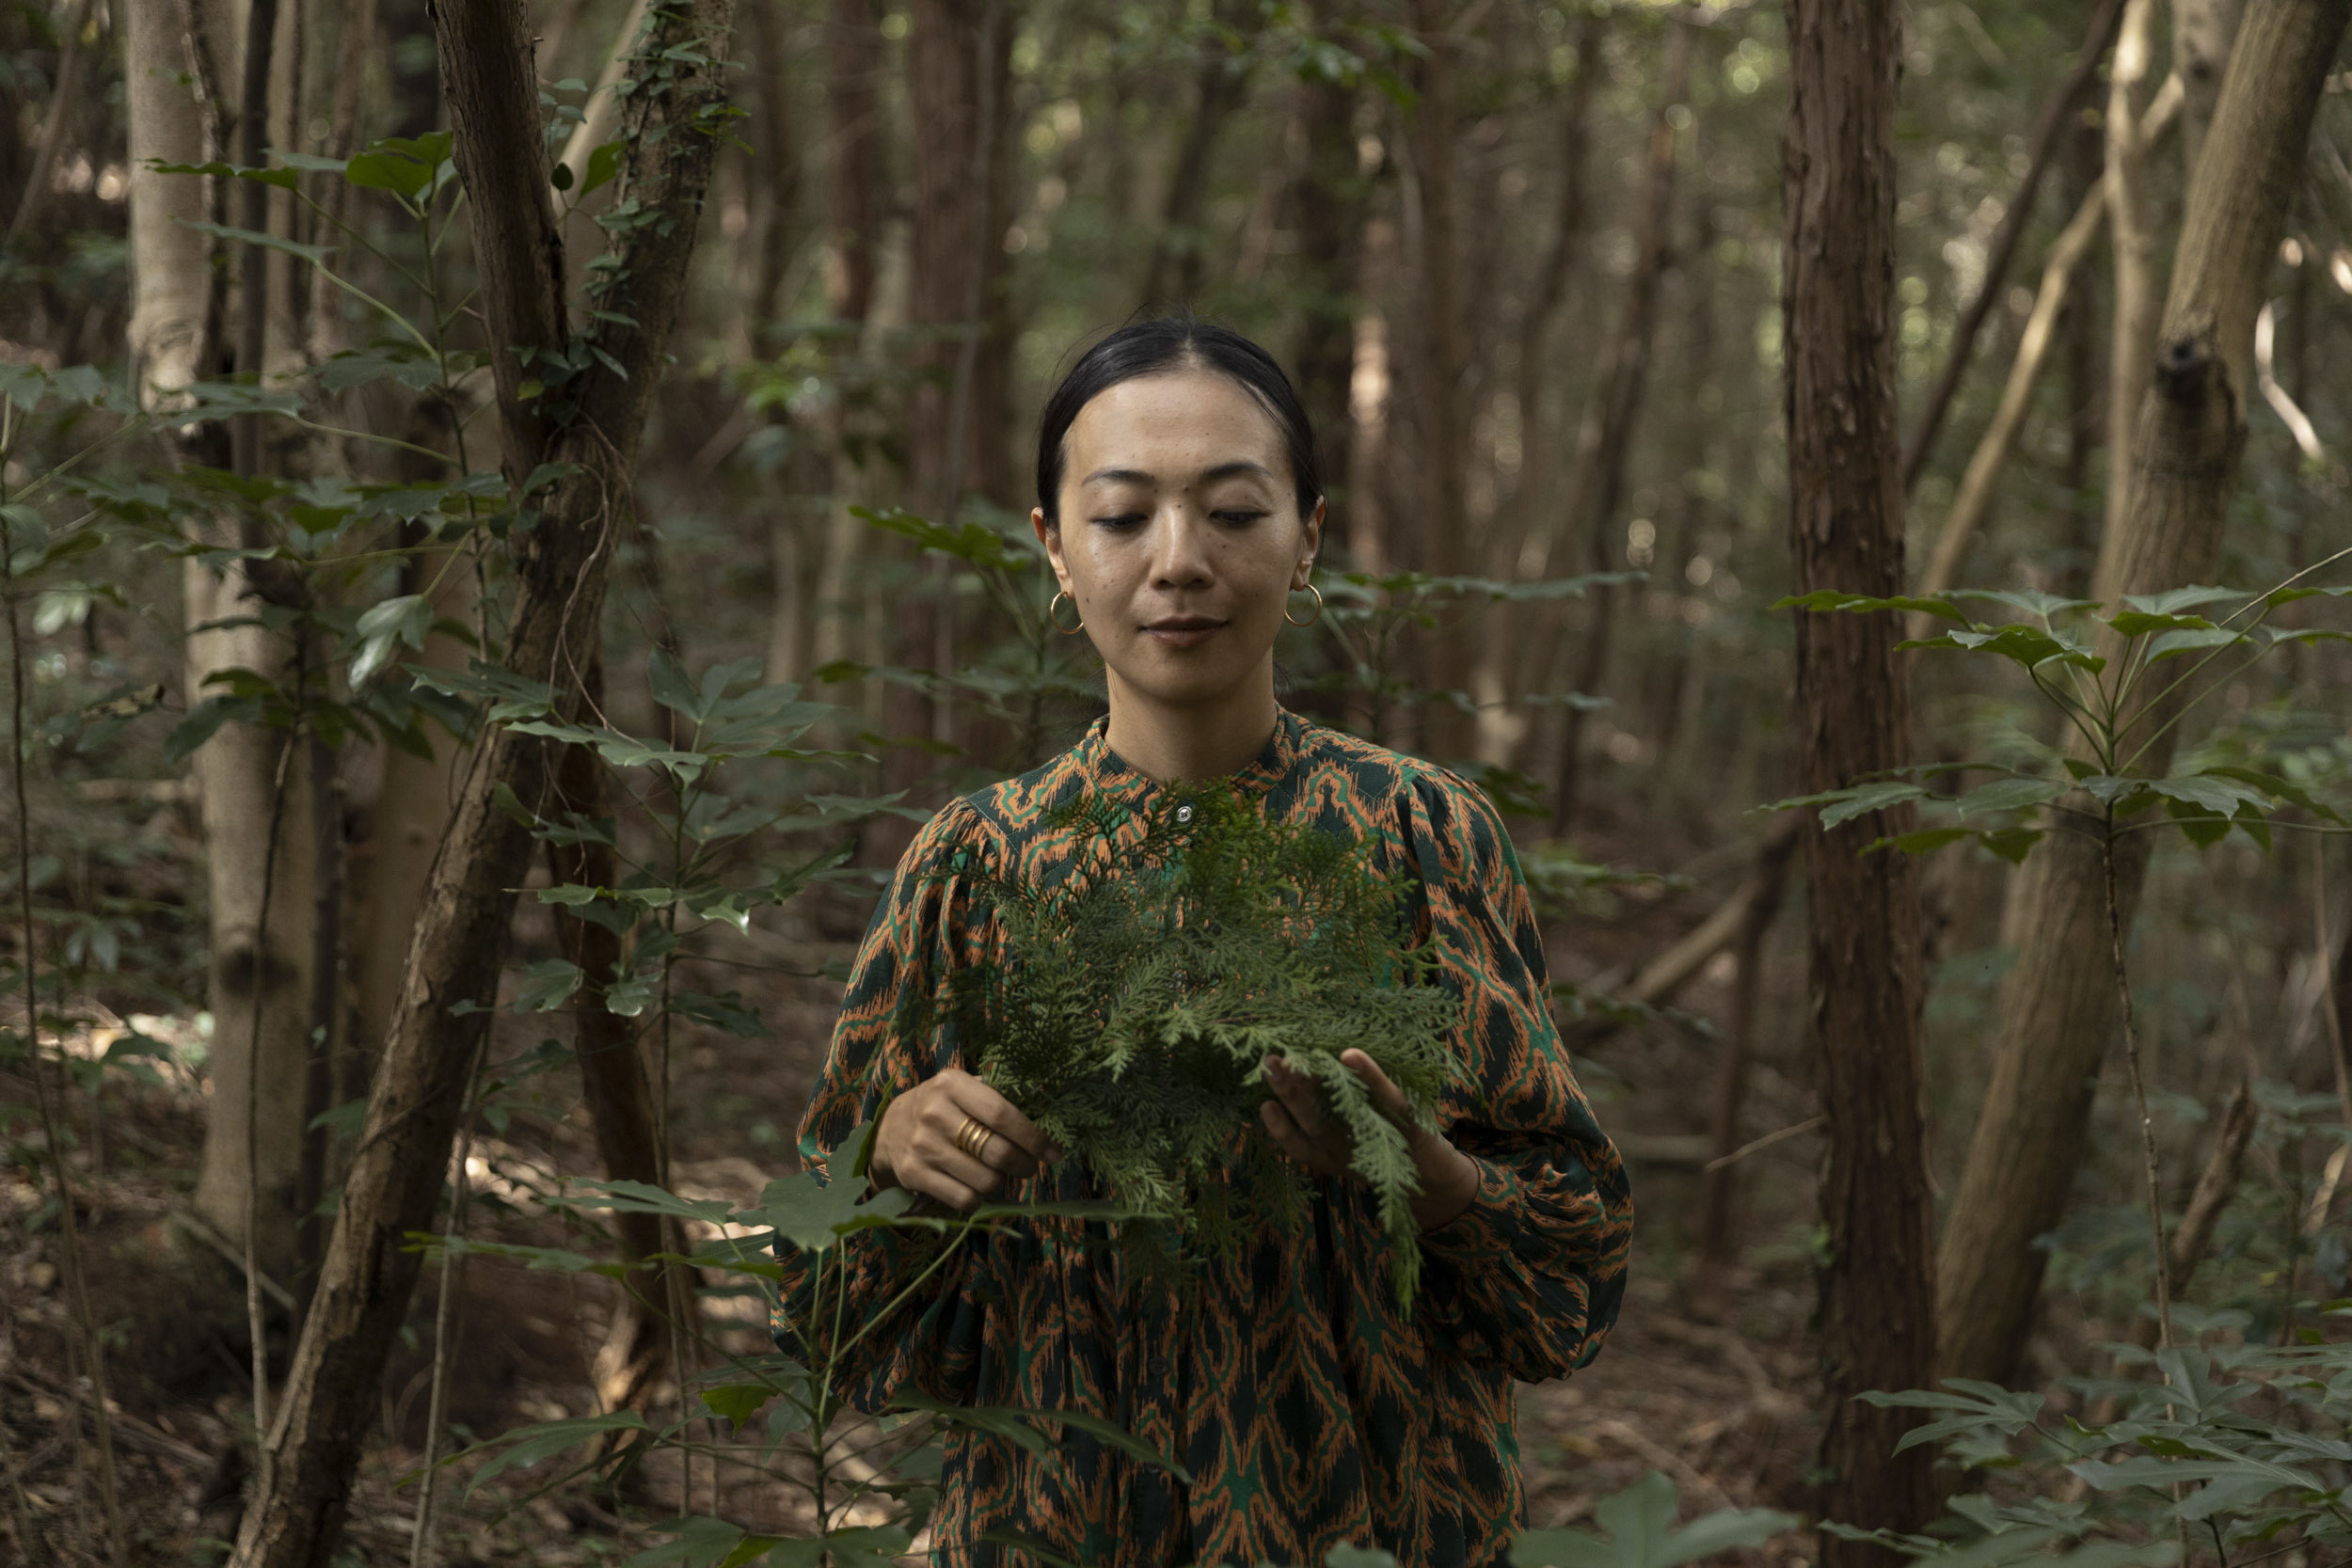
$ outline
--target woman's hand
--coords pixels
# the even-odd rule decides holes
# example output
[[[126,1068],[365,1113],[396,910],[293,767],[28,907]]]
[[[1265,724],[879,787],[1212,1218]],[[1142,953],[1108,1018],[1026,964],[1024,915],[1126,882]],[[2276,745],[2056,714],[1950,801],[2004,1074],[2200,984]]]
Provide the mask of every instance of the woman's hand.
[[[1063,1151],[995,1090],[967,1072],[950,1069],[895,1097],[885,1111],[876,1135],[867,1175],[879,1190],[898,1185],[937,1200],[961,1212],[970,1212],[1009,1180],[1021,1180],[1063,1158]]]
[[[1404,1132],[1419,1176],[1419,1194],[1409,1205],[1422,1231],[1435,1230],[1466,1212],[1474,1199],[1480,1178],[1477,1164],[1442,1137],[1422,1127],[1412,1116],[1409,1101],[1365,1052],[1350,1049],[1339,1059],[1368,1086],[1375,1105],[1390,1116]],[[1344,1126],[1325,1116],[1319,1084],[1312,1076],[1292,1070],[1276,1056],[1264,1060],[1264,1075],[1273,1094],[1260,1113],[1267,1133],[1284,1153],[1314,1174],[1333,1178],[1350,1173],[1353,1145]]]

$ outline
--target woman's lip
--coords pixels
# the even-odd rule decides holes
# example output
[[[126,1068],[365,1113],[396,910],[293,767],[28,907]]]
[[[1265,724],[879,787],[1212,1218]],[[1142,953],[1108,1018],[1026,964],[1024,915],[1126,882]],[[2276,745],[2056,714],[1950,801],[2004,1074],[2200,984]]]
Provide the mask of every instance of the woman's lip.
[[[1171,620],[1147,625],[1142,628],[1146,634],[1167,645],[1177,647],[1191,647],[1203,641],[1225,626],[1224,622],[1187,618]]]

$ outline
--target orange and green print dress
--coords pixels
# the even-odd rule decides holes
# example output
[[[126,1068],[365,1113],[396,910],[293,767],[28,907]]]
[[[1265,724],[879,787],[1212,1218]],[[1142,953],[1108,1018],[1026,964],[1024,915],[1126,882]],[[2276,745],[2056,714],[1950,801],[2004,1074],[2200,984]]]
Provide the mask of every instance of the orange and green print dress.
[[[1624,1167],[1575,1080],[1549,1007],[1545,957],[1518,859],[1492,806],[1457,775],[1284,713],[1261,756],[1231,783],[1271,817],[1348,835],[1413,878],[1417,936],[1438,938],[1446,980],[1465,1000],[1454,1045],[1464,1069],[1440,1108],[1441,1130],[1482,1171],[1473,1207],[1422,1240],[1425,1269],[1410,1315],[1399,1311],[1380,1261],[1387,1244],[1371,1192],[1353,1180],[1310,1180],[1307,1211],[1176,1280],[1132,1269],[1098,1223],[1038,1218],[968,1239],[850,1353],[847,1397],[869,1411],[911,1391],[947,1402],[1081,1412],[1123,1426],[1184,1465],[1189,1483],[1046,1417],[1056,1451],[1040,1456],[1007,1439],[949,1426],[932,1546],[944,1568],[1027,1563],[1030,1554],[981,1538],[1012,1531],[1087,1565],[1315,1564],[1339,1544],[1386,1548],[1404,1568],[1499,1564],[1524,1517],[1512,1383],[1565,1376],[1595,1356],[1622,1300],[1632,1217]],[[989,961],[991,934],[952,866],[983,863],[1033,880],[1104,846],[1048,822],[1056,807],[1086,794],[1140,805],[1159,787],[1107,748],[1100,721],[1083,741],[1040,769],[948,804],[909,848],[854,964],[826,1066],[800,1132],[803,1156],[820,1162],[891,1093],[951,1066],[976,1069],[945,990],[959,967]],[[935,1259],[921,1232],[855,1231],[825,1260],[826,1292],[860,1325]],[[1013,1199],[1091,1197],[1074,1161],[999,1195]],[[896,1025],[908,987],[934,993],[932,1034],[904,1038]],[[784,1300],[810,1290],[804,1257],[786,1255]]]

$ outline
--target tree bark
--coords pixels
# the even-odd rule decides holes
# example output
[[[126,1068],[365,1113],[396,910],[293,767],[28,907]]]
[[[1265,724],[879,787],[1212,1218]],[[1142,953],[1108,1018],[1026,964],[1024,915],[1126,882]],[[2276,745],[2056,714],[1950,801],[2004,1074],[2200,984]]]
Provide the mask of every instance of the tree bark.
[[[1915,1532],[1941,1509],[1929,1449],[1892,1452],[1915,1415],[1858,1403],[1862,1391],[1929,1386],[1935,1340],[1920,1090],[1921,930],[1914,862],[1901,854],[1864,852],[1872,840],[1908,826],[1906,811],[1872,814],[1826,832],[1807,822],[1811,1011],[1820,1044],[1828,1152],[1820,1193],[1830,1257],[1820,1275],[1824,1385],[1821,1517]],[[1877,0],[1791,0],[1791,111],[1785,150],[1787,396],[1795,593],[1831,588],[1878,596],[1902,586],[1902,520],[1893,322],[1897,180],[1894,134],[1901,40],[1897,9]],[[1799,612],[1796,627],[1796,690],[1806,790],[1836,788],[1911,760],[1908,684],[1893,659],[1899,627],[1886,617]],[[1821,1559],[1833,1568],[1899,1560],[1882,1547],[1824,1537]]]
[[[1462,218],[1458,209],[1456,41],[1450,34],[1457,7],[1453,0],[1415,0],[1412,22],[1427,53],[1416,62],[1416,98],[1407,125],[1413,188],[1419,198],[1418,245],[1412,248],[1417,297],[1415,447],[1421,470],[1420,509],[1412,532],[1417,546],[1396,562],[1441,576],[1467,575],[1476,570],[1464,512],[1470,433],[1468,397],[1470,364],[1458,243]],[[1420,751],[1447,763],[1470,757],[1476,747],[1476,726],[1470,716],[1441,697],[1421,711]],[[1468,692],[1473,666],[1471,641],[1452,633],[1422,639],[1422,685],[1435,693]]]
[[[2123,511],[2132,466],[2133,423],[2150,379],[2161,298],[2155,270],[2155,242],[2147,181],[2147,147],[2139,95],[2151,67],[2153,0],[2127,0],[2113,60],[2105,123],[2107,140],[2106,172],[2103,185],[2108,209],[2115,272],[2106,436],[2109,458],[2109,483],[2105,535],[2111,538],[2125,526]]]
[[[724,103],[720,67],[674,58],[675,72],[628,97],[621,198],[656,217],[614,235],[607,289],[588,338],[624,372],[596,371],[560,390],[571,406],[559,422],[551,399],[524,400],[525,356],[567,347],[562,252],[552,212],[528,22],[516,0],[440,0],[432,13],[481,279],[478,299],[494,354],[503,450],[509,482],[517,484],[546,460],[573,466],[534,498],[535,521],[511,539],[516,588],[502,664],[513,675],[550,684],[567,709],[596,649],[605,578],[644,423],[682,295],[719,128],[707,118]],[[336,1224],[268,1445],[268,1480],[247,1511],[232,1560],[238,1568],[323,1568],[333,1552],[363,1437],[374,1426],[382,1371],[406,1312],[421,1261],[405,1239],[427,1226],[438,1199],[472,1058],[487,1029],[508,921],[533,847],[530,832],[497,804],[503,793],[544,810],[557,783],[548,741],[492,727],[476,746],[409,951],[408,974],[349,1170]],[[658,18],[647,49],[725,59],[732,0],[698,0]]]
[[[1660,106],[1651,128],[1645,166],[1645,197],[1639,226],[1635,264],[1620,325],[1607,352],[1568,517],[1572,536],[1581,536],[1586,551],[1585,570],[1611,571],[1621,558],[1611,531],[1625,486],[1634,430],[1645,398],[1661,294],[1672,261],[1670,230],[1676,178],[1676,135],[1671,114],[1687,94],[1692,42],[1690,26],[1672,24]],[[1614,594],[1598,586],[1584,594],[1589,619],[1568,689],[1596,696],[1605,677],[1613,619]],[[1554,832],[1565,834],[1573,824],[1581,794],[1583,740],[1590,714],[1581,706],[1568,708],[1562,727],[1553,816]],[[1548,650],[1534,666],[1540,674],[1549,674],[1557,657]]]
[[[1347,483],[1351,448],[1350,392],[1354,356],[1355,287],[1369,181],[1361,174],[1354,124],[1358,93],[1335,81],[1302,82],[1297,88],[1300,124],[1306,142],[1304,162],[1287,200],[1298,239],[1297,274],[1304,296],[1291,358],[1300,396],[1316,430],[1319,461],[1327,487]],[[1343,543],[1346,541],[1346,509],[1334,504],[1326,537]]]
[[[157,174],[151,163],[201,163],[205,148],[204,114],[194,88],[194,72],[186,44],[188,19],[179,0],[127,0],[124,9],[132,313],[127,334],[134,383],[149,404],[167,399],[205,374],[211,334],[208,240],[190,225],[205,218],[203,182],[195,177]]]
[[[2226,71],[2232,42],[2237,29],[2243,0],[2172,0],[2172,71],[2183,79],[2185,91],[2183,117],[2182,165],[2185,181],[2193,181],[2214,117]]]
[[[2227,503],[2243,449],[2253,322],[2299,172],[2321,83],[2352,8],[2352,0],[2284,0],[2249,10],[2235,44],[2198,178],[2189,190],[2155,359],[2154,382],[2140,402],[2128,489],[2103,539],[2092,593],[2105,601],[2213,578],[2219,562]],[[2096,1077],[2117,1021],[2117,999],[2103,958],[2108,942],[2096,842],[2084,835],[2054,832],[2013,885],[2005,923],[2019,958],[2002,988],[1991,1077],[1940,1252],[1942,1320],[1939,1373],[2005,1381],[2018,1367],[2046,1257],[2032,1244],[2059,1220],[2083,1153]],[[2118,865],[2118,890],[2127,928],[2145,868],[2144,847]],[[2169,728],[2149,745],[2139,764],[2154,775],[2168,768],[2177,734]]]

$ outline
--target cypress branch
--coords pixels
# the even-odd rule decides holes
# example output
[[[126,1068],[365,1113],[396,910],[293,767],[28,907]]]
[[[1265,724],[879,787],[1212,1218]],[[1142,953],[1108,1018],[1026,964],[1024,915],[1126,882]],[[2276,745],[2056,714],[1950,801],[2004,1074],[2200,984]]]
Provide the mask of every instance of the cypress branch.
[[[1270,823],[1224,786],[1168,789],[1143,813],[1091,796],[1058,808],[1047,824],[1080,840],[1064,870],[1037,883],[1000,869],[940,863],[926,877],[965,879],[975,921],[994,920],[995,956],[950,979],[945,1003],[978,1074],[1078,1159],[1107,1195],[1152,1218],[1122,1236],[1145,1266],[1237,1251],[1260,1226],[1295,1223],[1305,1209],[1297,1177],[1257,1126],[1268,1055],[1312,1078],[1354,1141],[1354,1170],[1372,1189],[1391,1250],[1396,1298],[1407,1309],[1420,1272],[1418,1231],[1408,1204],[1418,1186],[1407,1140],[1339,1056],[1362,1049],[1402,1090],[1425,1127],[1457,1066],[1445,1042],[1462,1002],[1440,979],[1435,942],[1412,941],[1409,877],[1375,870],[1363,844],[1306,826]],[[924,1033],[939,1022],[933,998],[908,992],[899,1025]],[[1141,840],[1120,847],[1116,835],[1139,818]]]

